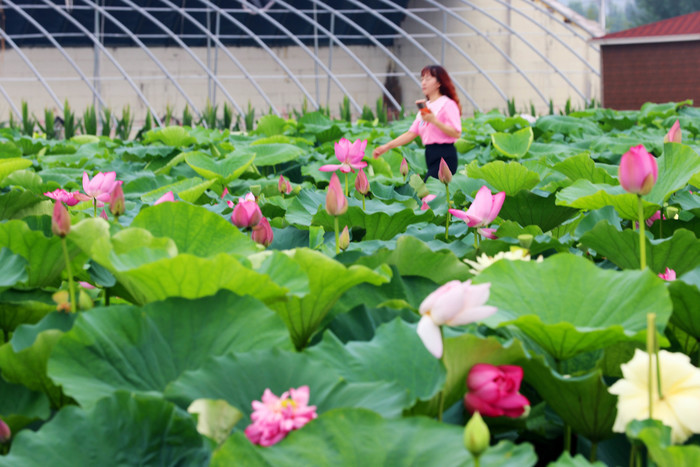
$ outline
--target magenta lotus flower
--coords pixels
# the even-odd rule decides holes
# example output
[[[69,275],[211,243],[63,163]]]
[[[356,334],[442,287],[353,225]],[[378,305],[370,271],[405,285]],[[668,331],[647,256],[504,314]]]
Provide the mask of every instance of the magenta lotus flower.
[[[430,209],[430,207],[428,203],[435,199],[437,195],[431,194],[429,194],[422,198],[422,203],[421,210],[426,210]]]
[[[452,173],[447,164],[443,158],[441,158],[438,173],[438,178],[442,183],[447,184],[451,182],[452,178]]]
[[[278,183],[278,190],[280,193],[288,195],[292,192],[292,187],[290,182],[282,175],[281,174]]]
[[[624,190],[630,193],[641,195],[646,195],[651,191],[657,180],[658,176],[658,168],[656,160],[653,155],[647,152],[643,145],[639,145],[632,148],[622,156],[619,167],[619,171],[618,175],[620,183]]]
[[[437,358],[441,358],[443,350],[443,344],[440,329],[441,325],[457,326],[479,321],[493,314],[497,311],[496,307],[484,305],[488,301],[490,283],[472,285],[470,280],[465,282],[454,280],[443,285],[426,297],[419,307],[419,311],[422,316],[418,324],[417,332],[427,349]]]
[[[680,124],[678,119],[676,121],[668,132],[664,138],[664,143],[672,142],[677,143],[682,143],[682,134]]]
[[[369,191],[369,183],[366,174],[363,169],[360,169],[358,174],[355,180],[355,187],[357,191],[363,195],[366,195]]]
[[[676,274],[675,270],[666,267],[664,273],[659,273],[658,276],[659,277],[666,281],[672,281],[676,280]]]
[[[81,201],[75,197],[76,193],[72,193],[67,191],[63,189],[57,189],[51,192],[45,192],[44,195],[50,198],[60,202],[64,203],[68,206],[73,206],[79,203]]]
[[[70,215],[69,215],[68,211],[61,201],[56,201],[54,204],[51,227],[53,234],[61,237],[65,237],[69,233],[71,225]]]
[[[83,174],[83,190],[87,197],[103,202],[109,202],[112,191],[120,182],[116,181],[116,172],[97,173],[91,180],[86,171]]]
[[[482,186],[475,197],[474,201],[466,212],[461,210],[449,209],[449,213],[465,221],[469,227],[477,227],[477,231],[486,238],[496,238],[492,233],[496,230],[487,228],[498,215],[505,199],[505,192],[500,192],[492,196],[490,189],[486,186]]]
[[[263,217],[262,213],[253,194],[249,192],[245,196],[239,199],[233,210],[231,217],[233,224],[240,228],[252,228],[259,224]]]
[[[302,386],[296,389],[291,388],[280,397],[275,396],[269,389],[265,389],[261,401],[252,401],[253,412],[250,417],[252,422],[245,430],[246,437],[254,444],[267,447],[275,444],[283,439],[289,432],[300,428],[317,417],[316,406],[308,406],[309,398],[309,386]]]
[[[260,244],[266,247],[270,245],[274,239],[274,235],[271,227],[267,218],[263,217],[262,218],[259,223],[253,227],[251,237],[255,242]]]
[[[523,371],[521,367],[509,365],[496,366],[488,364],[477,364],[472,367],[467,378],[467,386],[469,391],[464,398],[465,408],[471,413],[478,412],[483,415],[494,417],[503,416],[515,418],[520,417],[530,404],[527,398],[518,392],[523,378]]]
[[[362,141],[358,139],[351,143],[345,138],[341,138],[340,141],[335,143],[335,155],[341,164],[331,164],[321,166],[319,170],[326,172],[339,170],[344,173],[348,173],[352,171],[366,167],[367,163],[363,161],[367,140]]]
[[[660,209],[656,212],[652,216],[645,220],[646,226],[651,227],[655,221],[662,219],[666,220],[666,216],[662,216]]]
[[[339,216],[345,213],[348,208],[348,201],[343,192],[342,186],[340,184],[339,179],[336,173],[333,173],[329,184],[326,199],[326,211],[333,216]]]
[[[169,191],[166,193],[153,203],[156,205],[160,204],[164,202],[174,202],[174,195],[172,191]]]

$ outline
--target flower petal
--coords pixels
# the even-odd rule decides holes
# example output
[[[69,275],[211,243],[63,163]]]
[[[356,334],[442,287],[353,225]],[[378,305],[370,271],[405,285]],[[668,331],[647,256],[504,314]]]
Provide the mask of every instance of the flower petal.
[[[443,348],[442,337],[439,326],[436,325],[432,320],[430,316],[426,315],[420,319],[417,328],[417,333],[428,351],[437,358],[442,358]]]

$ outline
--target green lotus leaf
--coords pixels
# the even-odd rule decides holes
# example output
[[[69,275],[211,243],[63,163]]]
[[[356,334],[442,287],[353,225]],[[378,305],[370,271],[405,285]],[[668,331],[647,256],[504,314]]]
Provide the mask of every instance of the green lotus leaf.
[[[256,155],[239,151],[226,155],[223,159],[218,160],[207,154],[195,151],[188,153],[185,159],[186,163],[198,174],[207,179],[214,179],[225,185],[240,177],[250,166],[256,157]]]
[[[658,179],[651,192],[646,197],[649,201],[661,204],[667,200],[676,191],[686,186],[690,179],[700,171],[700,155],[688,146],[676,143],[668,143],[664,145],[664,154],[657,159],[658,171]]]
[[[21,282],[26,281],[28,277],[26,267],[27,269],[27,260],[21,256],[13,253],[7,248],[0,248],[0,264],[2,264],[2,269],[0,272],[0,292]]]
[[[0,220],[13,219],[20,219],[24,217],[24,213],[29,209],[38,204],[44,205],[48,208],[46,213],[50,214],[53,207],[51,202],[45,198],[39,197],[35,194],[29,191],[14,189],[6,193],[0,194]]]
[[[32,165],[32,160],[15,157],[11,158],[0,158],[0,183],[10,174],[15,171],[24,169]]]
[[[6,159],[7,158],[20,158],[22,155],[22,150],[16,146],[13,142],[9,141],[0,142],[0,158]]]
[[[529,170],[524,166],[517,162],[510,162],[496,161],[490,162],[481,167],[479,167],[476,161],[472,161],[466,168],[468,177],[485,180],[495,191],[505,191],[507,196],[512,196],[522,190],[529,190],[538,184],[540,179],[538,174]]]
[[[14,332],[17,327],[23,324],[31,324],[39,322],[43,317],[56,309],[56,304],[52,301],[50,293],[37,290],[16,290],[10,289],[0,294],[0,329],[2,329],[5,343],[9,340],[10,334]]]
[[[318,252],[307,249],[297,249],[290,253],[295,262],[299,264],[309,279],[309,294],[303,297],[291,296],[285,301],[270,302],[270,307],[279,313],[287,325],[293,342],[297,349],[302,349],[307,345],[310,338],[317,330],[319,326],[337,300],[347,291],[355,285],[366,282],[374,285],[378,285],[388,282],[390,273],[383,269],[378,272],[361,265],[355,265],[348,267]]]
[[[67,313],[60,311],[54,311],[47,314],[39,321],[35,323],[25,323],[17,327],[12,337],[11,343],[14,351],[18,352],[30,347],[34,344],[38,335],[42,332],[49,330],[57,330],[63,332],[69,331],[72,327],[78,315],[77,313]]]
[[[176,148],[181,148],[189,146],[195,143],[196,139],[192,136],[191,136],[186,128],[179,126],[170,126],[163,128],[159,128],[151,130],[144,136],[144,143],[149,144],[156,142],[160,142],[168,146]]]
[[[676,280],[669,283],[669,291],[673,304],[673,313],[670,321],[673,325],[677,326],[700,342],[700,292],[697,286],[686,283],[681,280]]]
[[[266,166],[271,166],[294,160],[301,156],[305,151],[300,147],[290,144],[277,143],[279,144],[262,144],[252,145],[249,147],[241,149],[242,154],[252,155],[255,159],[255,165],[259,167]]]
[[[273,346],[290,347],[287,332],[280,318],[252,297],[240,297],[228,292],[222,292],[214,296],[193,300],[173,298],[160,302],[152,303],[141,308],[121,306],[98,308],[80,314],[72,329],[66,333],[54,349],[49,362],[49,371],[52,379],[63,386],[64,391],[85,407],[117,390],[125,390],[137,393],[160,393],[171,382],[176,380],[183,372],[199,368],[209,358],[231,352],[241,352]]]
[[[163,203],[143,210],[132,220],[131,227],[139,227],[147,230],[157,237],[168,237],[174,241],[180,253],[187,253],[202,257],[208,257],[220,253],[224,253],[245,256],[258,251],[256,244],[247,236],[239,231],[231,222],[204,208],[186,203]]]
[[[523,226],[535,225],[540,227],[542,231],[547,232],[557,227],[564,222],[578,214],[578,210],[567,207],[557,205],[554,195],[543,196],[538,193],[547,194],[543,192],[536,193],[527,191],[522,191],[513,196],[506,196],[499,215],[503,219],[512,220]]]
[[[642,441],[648,450],[649,456],[654,463],[660,467],[692,467],[700,464],[700,446],[691,444],[682,446],[672,445],[670,441],[671,435],[671,428],[663,425],[661,421],[648,419],[643,421],[634,420],[627,426],[627,433],[628,437]]]
[[[531,127],[528,126],[512,133],[495,133],[491,135],[491,140],[494,147],[503,155],[510,158],[520,158],[526,155],[534,139],[534,135]]]
[[[638,220],[638,207],[637,195],[625,192],[621,186],[614,186],[603,184],[594,184],[585,179],[579,179],[570,186],[556,193],[556,204],[586,210],[593,210],[612,205],[623,218],[630,220]],[[642,198],[645,219],[649,217],[660,209],[660,205],[647,201],[648,196]]]
[[[580,179],[584,179],[589,181],[594,184],[598,183],[603,184],[614,185],[618,184],[615,178],[610,175],[606,170],[600,167],[596,167],[595,163],[588,153],[582,153],[575,156],[566,158],[565,160],[554,165],[555,170],[565,175],[573,181]]]
[[[293,431],[283,440],[274,446],[263,448],[252,445],[242,433],[235,433],[213,455],[211,467],[222,467],[234,464],[268,466],[318,465],[321,459],[326,465],[372,465],[413,466],[417,465],[476,466],[472,457],[464,447],[462,427],[444,424],[422,417],[412,417],[387,420],[370,411],[359,409],[337,409],[322,415],[299,430]],[[508,441],[502,441],[496,445],[489,447],[480,458],[481,465],[500,467],[515,465],[526,467],[535,465],[537,458],[531,444],[515,445]]]
[[[105,398],[88,410],[73,406],[66,407],[37,431],[25,430],[16,435],[9,455],[0,457],[0,466],[43,466],[49,458],[53,467],[67,467],[94,465],[207,465],[211,454],[196,429],[192,417],[168,402],[155,397],[118,392]]]
[[[319,413],[338,407],[359,407],[373,410],[386,417],[398,417],[411,403],[406,390],[397,383],[385,381],[362,382],[346,381],[333,367],[303,354],[272,349],[242,353],[233,353],[211,358],[198,369],[187,372],[167,387],[165,397],[186,408],[194,400],[202,398],[225,400],[243,413],[242,426],[250,424],[251,402],[261,398],[266,388],[278,396],[292,388],[308,385],[310,390],[309,405],[315,405]]]
[[[121,158],[125,156],[131,156],[131,157],[139,160],[149,158],[149,159],[158,158],[165,158],[173,154],[174,150],[171,146],[150,145],[144,146],[139,145],[135,146],[124,146],[116,149],[114,154]]]
[[[664,272],[667,267],[675,270],[679,276],[699,266],[700,262],[700,242],[690,230],[680,229],[675,231],[671,238],[656,240],[645,239],[647,265],[653,272],[660,273]],[[622,269],[636,269],[640,268],[639,233],[632,230],[619,230],[606,221],[601,221],[591,230],[580,237],[580,242],[596,251],[600,255],[606,257]]]
[[[261,117],[257,122],[255,132],[268,136],[281,135],[284,131],[286,120],[274,114],[270,114]]]
[[[499,261],[487,268],[473,280],[479,283],[491,283],[489,304],[498,307],[499,312],[483,321],[492,325],[514,324],[554,358],[563,361],[585,352],[604,348],[614,343],[632,340],[644,340],[647,313],[656,313],[658,331],[662,332],[670,316],[672,307],[668,292],[662,281],[648,270],[640,271],[636,270],[616,271],[600,269],[584,258],[567,254],[556,254],[540,263],[519,261]]]
[[[604,134],[595,122],[585,119],[561,115],[547,115],[538,118],[535,127],[545,132],[558,133],[570,138],[574,137],[579,138],[584,135],[591,136],[598,136]]]
[[[203,194],[205,190],[211,186],[217,180],[213,179],[204,181],[198,177],[194,177],[176,182],[151,191],[142,195],[141,199],[144,203],[151,204],[170,191],[177,195],[184,200],[193,203]]]
[[[605,467],[604,463],[599,461],[595,462],[591,462],[582,455],[578,454],[573,457],[571,455],[568,451],[564,451],[558,459],[554,462],[550,462],[546,467],[591,467],[589,466],[598,467]]]
[[[0,400],[0,416],[9,426],[13,434],[16,433],[22,428],[31,422],[38,419],[44,420],[49,418],[50,410],[49,403],[46,395],[40,392],[32,391],[22,385],[8,383],[2,378],[0,378],[0,392],[3,396]]]

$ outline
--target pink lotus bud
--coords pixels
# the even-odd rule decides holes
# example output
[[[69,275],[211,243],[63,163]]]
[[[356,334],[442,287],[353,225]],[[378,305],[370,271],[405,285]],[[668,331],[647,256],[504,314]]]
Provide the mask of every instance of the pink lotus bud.
[[[280,175],[280,178],[278,184],[278,190],[280,193],[288,195],[292,192],[292,187],[290,182],[282,175]]]
[[[350,241],[348,226],[345,226],[341,233],[339,237],[339,248],[344,251],[348,248]]]
[[[61,237],[65,237],[69,233],[71,225],[70,215],[65,207],[62,202],[56,201],[54,207],[52,218],[52,224],[51,226],[53,234]]]
[[[426,210],[430,209],[430,207],[428,203],[435,199],[437,195],[431,194],[429,194],[422,198],[422,203],[421,210]]]
[[[114,189],[111,194],[110,205],[109,207],[112,214],[117,217],[121,215],[125,212],[125,202],[124,195],[121,183],[119,183]]]
[[[666,281],[672,281],[676,280],[676,271],[667,267],[666,269],[665,267],[665,272],[663,273],[658,274],[658,278],[659,277]]]
[[[438,178],[442,183],[447,184],[451,182],[452,178],[452,173],[443,158],[441,158],[438,174]]]
[[[400,169],[399,171],[402,176],[406,177],[409,171],[409,167],[406,159],[404,157],[400,165]]]
[[[172,191],[169,191],[159,198],[159,199],[155,201],[154,205],[156,205],[160,204],[164,202],[174,202],[174,196]]]
[[[672,142],[677,143],[682,143],[682,135],[679,120],[676,121],[668,132],[664,138],[664,143]]]
[[[619,171],[618,175],[620,183],[625,191],[635,194],[644,195],[648,194],[652,189],[656,182],[658,177],[658,169],[656,159],[651,154],[647,152],[643,145],[639,145],[632,148],[622,156],[619,167]]]
[[[233,224],[240,228],[252,228],[259,224],[263,218],[262,213],[252,194],[248,193],[245,198],[239,198],[239,202],[235,206],[231,218]]]
[[[221,196],[221,199],[223,199],[229,192],[227,187],[224,187],[224,189]]]
[[[0,419],[0,444],[4,444],[8,442],[11,438],[11,431],[9,427],[4,421]]]
[[[348,208],[348,201],[345,196],[337,174],[333,172],[329,185],[326,197],[326,211],[333,216],[339,216],[345,213]]]
[[[369,192],[369,183],[366,175],[363,169],[360,169],[357,176],[355,180],[355,187],[358,192],[365,195]]]
[[[485,416],[497,417],[502,416],[516,418],[521,416],[530,404],[527,398],[518,392],[523,378],[523,371],[521,367],[509,365],[496,366],[488,364],[477,364],[472,367],[467,378],[468,393],[464,396],[464,405],[470,413],[478,412]]]
[[[262,218],[259,223],[254,227],[252,231],[251,238],[256,242],[266,247],[271,244],[274,238],[273,232],[267,218],[263,217]]]
[[[100,214],[100,217],[105,220],[109,221],[109,218],[105,210],[103,209]]]

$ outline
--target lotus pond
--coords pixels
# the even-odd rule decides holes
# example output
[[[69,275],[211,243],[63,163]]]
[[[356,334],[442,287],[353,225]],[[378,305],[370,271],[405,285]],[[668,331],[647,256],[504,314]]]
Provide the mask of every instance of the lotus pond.
[[[422,147],[417,142],[373,160],[371,150],[409,129],[411,118],[384,124],[362,120],[350,124],[313,111],[288,120],[268,114],[248,133],[175,126],[152,129],[133,142],[83,134],[65,140],[23,135],[16,129],[0,128],[0,420],[0,466],[191,465],[516,465],[632,465],[650,462],[663,466],[700,465],[700,195],[700,110],[684,103],[646,104],[640,111],[587,110],[529,120],[495,111],[464,118],[462,138],[457,143],[461,167],[448,183],[422,177],[426,170]],[[622,156],[642,144],[659,171],[641,195],[622,188],[618,169]],[[355,186],[358,171],[336,174],[318,169],[336,162],[336,143],[367,140],[363,162],[369,190],[364,197]],[[501,209],[477,228],[447,210],[468,210],[483,189],[500,198]],[[479,309],[472,319],[444,318],[457,299],[457,313]],[[485,425],[470,414],[478,406]],[[431,319],[428,338],[421,318]],[[123,205],[114,195],[117,185],[123,193]]]

